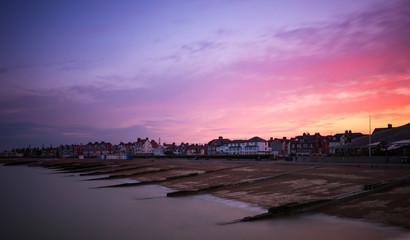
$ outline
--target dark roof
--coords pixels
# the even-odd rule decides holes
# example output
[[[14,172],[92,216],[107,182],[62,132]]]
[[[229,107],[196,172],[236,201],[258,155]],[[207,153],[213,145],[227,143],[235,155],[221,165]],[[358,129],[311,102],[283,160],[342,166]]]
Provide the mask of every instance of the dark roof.
[[[302,137],[305,139],[305,143],[314,143],[315,141],[315,135],[307,135]]]
[[[248,140],[250,142],[265,142],[267,141],[259,137],[254,137]]]
[[[387,130],[392,128],[375,128],[372,134],[373,134],[377,133]]]
[[[342,136],[346,136],[349,142],[349,140],[353,140],[353,139],[365,136],[364,134],[360,133],[339,133],[332,136],[327,136],[327,139],[331,142],[340,142]]]
[[[223,139],[223,138],[221,139],[214,139],[209,142],[208,145],[210,145],[214,143],[216,144],[214,145],[220,146],[224,145],[232,141],[228,139]]]
[[[346,136],[348,136],[348,138],[353,139],[365,136],[364,134],[360,133],[350,133]]]
[[[343,134],[334,134],[336,135],[331,136],[333,135],[326,136],[326,137],[329,141],[330,142],[340,142],[341,136],[345,135]]]
[[[386,130],[376,132],[371,135],[371,142],[373,143],[377,143],[382,141],[386,141],[388,145],[389,144],[399,141],[404,140],[410,139],[410,123],[407,124],[399,127],[384,129]],[[368,135],[366,136],[360,137],[353,140],[352,142],[341,147],[343,148],[364,148],[368,147],[369,141],[369,137]]]

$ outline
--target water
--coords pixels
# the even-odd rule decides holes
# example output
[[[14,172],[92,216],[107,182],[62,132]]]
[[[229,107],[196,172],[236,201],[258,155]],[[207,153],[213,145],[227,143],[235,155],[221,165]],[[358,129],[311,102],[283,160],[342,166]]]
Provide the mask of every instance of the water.
[[[158,186],[147,186],[124,188],[92,189],[99,186],[122,183],[124,180],[110,181],[81,181],[88,178],[64,174],[55,174],[50,170],[40,168],[0,166],[0,239],[124,239],[225,239],[312,239],[317,240],[326,239],[375,239],[410,239],[409,232],[395,228],[372,224],[362,221],[344,219],[323,215],[310,215],[263,221],[225,225],[219,225],[219,223],[263,212],[261,208],[234,201],[225,200],[207,195],[181,198],[165,198],[166,193],[172,190]]]

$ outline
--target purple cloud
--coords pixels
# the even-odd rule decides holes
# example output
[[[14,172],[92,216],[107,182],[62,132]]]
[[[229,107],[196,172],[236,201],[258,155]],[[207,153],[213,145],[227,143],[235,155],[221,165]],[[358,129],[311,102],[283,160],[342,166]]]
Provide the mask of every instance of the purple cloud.
[[[221,43],[216,42],[214,41],[204,40],[198,42],[187,44],[181,46],[181,50],[190,54],[204,53],[204,52],[213,50],[223,48],[223,44]]]
[[[116,139],[129,135],[125,131],[136,132],[135,137],[154,136],[169,137],[170,141],[206,138],[210,135],[229,134],[242,136],[252,131],[281,133],[301,128],[303,124],[329,127],[324,118],[335,119],[333,108],[343,113],[336,119],[342,119],[346,113],[369,111],[373,108],[365,104],[364,100],[378,96],[386,102],[404,102],[408,90],[405,86],[408,80],[410,25],[410,1],[381,2],[380,6],[369,2],[349,2],[357,11],[353,14],[346,14],[347,8],[341,11],[343,15],[329,20],[326,16],[339,13],[325,14],[324,20],[315,16],[341,4],[325,3],[327,7],[312,5],[303,12],[286,12],[287,16],[272,14],[269,7],[278,6],[291,9],[290,5],[264,2],[260,4],[228,2],[209,3],[205,1],[200,3],[156,5],[152,3],[133,3],[125,7],[101,4],[103,15],[95,11],[93,3],[85,7],[93,11],[91,18],[83,12],[71,11],[76,4],[51,4],[46,8],[56,10],[64,24],[49,20],[51,11],[46,11],[44,19],[40,8],[27,18],[37,22],[24,25],[17,10],[9,16],[20,21],[18,27],[6,30],[8,42],[0,46],[6,53],[0,59],[1,92],[0,105],[0,123],[13,129],[11,138],[16,139],[20,136],[40,136],[41,128],[46,135],[55,136],[56,143],[59,135],[62,139],[90,139],[98,134]],[[189,23],[176,26],[172,19],[190,19]],[[279,117],[290,119],[286,124],[274,123]],[[22,124],[19,129],[25,129],[25,135],[9,123]],[[127,14],[130,10],[139,14]],[[356,101],[355,105],[344,104]],[[376,106],[388,105],[381,102]],[[395,93],[383,99],[390,92]]]
[[[307,47],[321,49],[325,51],[334,48],[339,48],[339,52],[349,51],[348,54],[352,53],[351,50],[362,49],[367,49],[382,48],[386,49],[399,47],[397,45],[408,48],[408,41],[410,34],[409,25],[410,27],[410,20],[408,17],[410,13],[410,1],[398,1],[397,4],[376,7],[370,10],[364,12],[352,14],[343,19],[328,23],[322,23],[317,26],[297,28],[288,30],[283,30],[275,33],[274,37],[287,42],[299,44],[302,47]]]

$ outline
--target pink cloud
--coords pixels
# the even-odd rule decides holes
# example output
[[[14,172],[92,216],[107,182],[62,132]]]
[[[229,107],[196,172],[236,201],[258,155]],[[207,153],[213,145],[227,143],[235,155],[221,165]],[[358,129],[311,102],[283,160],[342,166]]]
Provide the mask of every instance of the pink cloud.
[[[246,138],[254,136],[269,137],[293,136],[304,131],[317,131],[326,134],[350,128],[366,132],[360,122],[365,122],[370,113],[382,125],[391,120],[395,126],[409,120],[410,90],[408,86],[410,81],[410,32],[410,1],[396,1],[362,12],[320,23],[305,23],[299,26],[275,28],[264,28],[263,33],[251,36],[238,28],[234,31],[218,26],[201,40],[192,38],[176,43],[168,39],[156,45],[168,50],[152,56],[148,59],[139,58],[140,51],[128,50],[137,56],[128,65],[99,72],[92,69],[86,75],[78,77],[77,72],[84,72],[82,65],[94,65],[85,61],[76,61],[64,64],[65,69],[72,73],[69,77],[77,76],[76,82],[62,86],[56,83],[61,75],[47,76],[47,87],[41,86],[43,90],[22,97],[0,102],[0,114],[10,122],[21,122],[26,120],[51,126],[83,126],[78,129],[65,128],[57,130],[59,134],[71,139],[83,137],[110,136],[121,133],[131,140],[135,137],[160,137],[168,142],[175,141],[205,142],[220,135],[231,138]],[[0,66],[0,75],[6,75],[18,70]],[[30,82],[31,78],[26,76],[22,82]],[[93,80],[79,81],[91,76]]]
[[[396,115],[403,117],[400,122],[405,122],[410,116],[399,112],[407,108],[410,102],[409,89],[405,87],[410,81],[409,69],[410,63],[410,45],[403,39],[410,39],[408,12],[408,2],[401,2],[402,6],[378,9],[359,15],[352,15],[350,19],[340,23],[328,24],[323,27],[313,27],[293,30],[274,35],[288,41],[293,41],[294,45],[289,53],[271,47],[271,51],[278,51],[288,56],[284,59],[272,57],[265,59],[255,58],[250,56],[243,60],[235,62],[227,68],[228,72],[221,72],[220,81],[211,82],[218,87],[208,87],[219,100],[211,101],[216,108],[222,108],[218,103],[227,108],[227,116],[232,116],[234,123],[228,120],[220,125],[228,125],[235,129],[248,129],[252,126],[267,125],[276,119],[293,119],[302,126],[306,124],[317,125],[327,119],[334,120],[334,116],[365,116],[371,113],[390,111],[392,116]],[[314,49],[306,52],[303,48]],[[297,56],[298,48],[301,55]]]

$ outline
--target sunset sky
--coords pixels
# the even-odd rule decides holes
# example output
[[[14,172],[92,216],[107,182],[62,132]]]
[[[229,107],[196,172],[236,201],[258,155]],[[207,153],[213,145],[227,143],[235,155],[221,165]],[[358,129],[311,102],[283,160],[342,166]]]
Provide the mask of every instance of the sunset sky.
[[[91,141],[108,141],[115,144],[147,137],[169,143],[175,142],[204,143],[221,136],[232,139],[247,139],[257,136],[267,139],[271,137],[293,137],[304,132],[319,132],[323,135],[340,133],[346,131],[369,133],[369,115],[372,115],[372,128],[403,125],[410,122],[410,1],[362,0],[331,1],[327,0],[252,0],[211,0],[197,1],[171,0],[97,1],[1,1],[0,9],[0,151],[16,147],[87,143]]]

